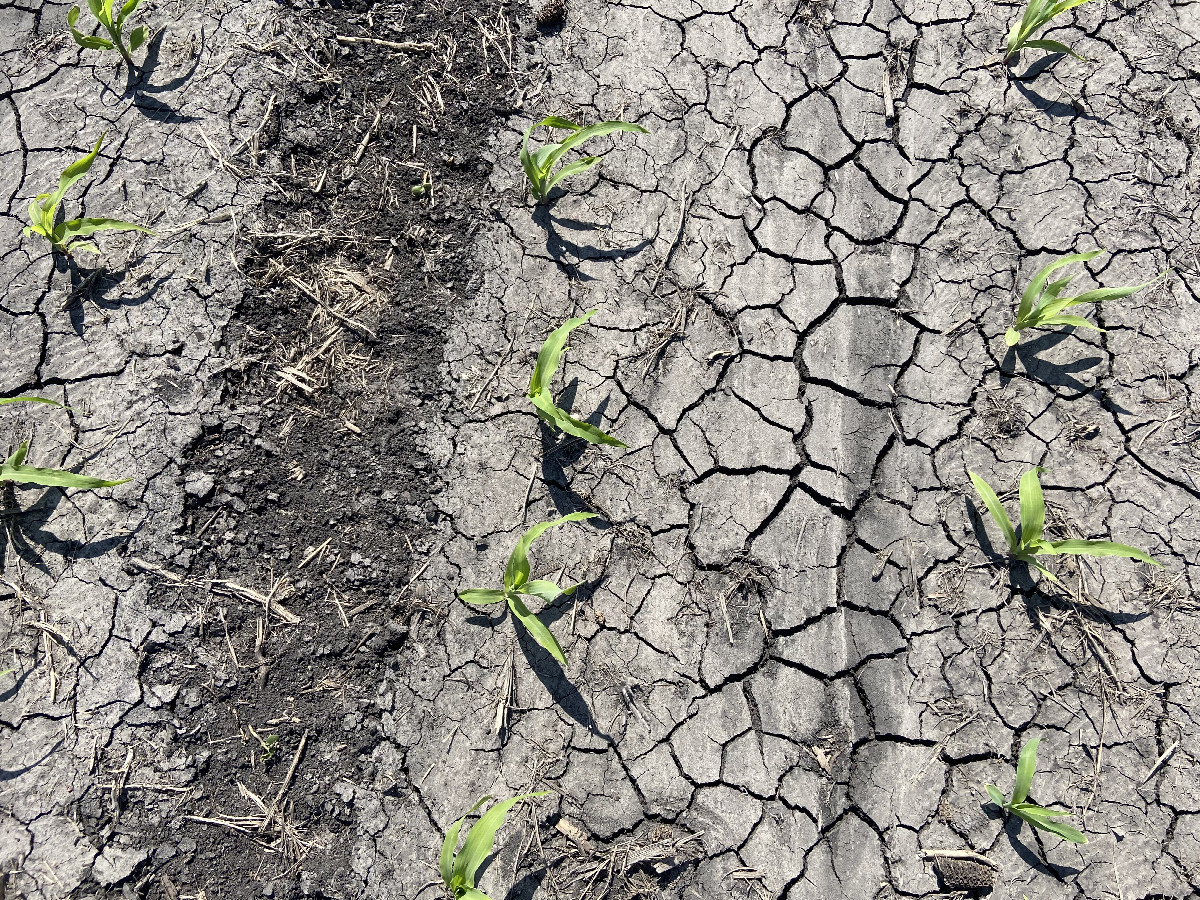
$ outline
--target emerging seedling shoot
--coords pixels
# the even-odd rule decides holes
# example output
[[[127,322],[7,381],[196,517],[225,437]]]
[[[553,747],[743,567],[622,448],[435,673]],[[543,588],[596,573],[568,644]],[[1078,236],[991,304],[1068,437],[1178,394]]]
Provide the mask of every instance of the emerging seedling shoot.
[[[82,475],[59,469],[42,468],[26,465],[25,460],[30,442],[25,440],[0,466],[0,482],[9,482],[53,487],[94,489],[119,485],[130,479],[108,480]],[[31,396],[12,398],[0,398],[0,406],[21,402],[38,403],[61,407],[60,403],[49,399]]]
[[[109,33],[109,38],[83,34],[76,28],[81,12],[78,6],[72,8],[68,14],[67,21],[73,38],[80,47],[87,49],[107,50],[116,49],[131,68],[136,68],[131,55],[144,44],[148,36],[148,28],[143,24],[129,32],[127,45],[122,35],[122,29],[130,16],[135,10],[142,0],[126,0],[113,15],[114,0],[87,0],[88,7],[94,18]]]
[[[89,171],[97,156],[105,135],[102,133],[89,153],[66,168],[61,174],[57,190],[51,193],[40,194],[30,202],[29,209],[31,224],[23,229],[24,235],[39,234],[48,240],[55,251],[68,255],[75,251],[87,251],[99,254],[99,249],[92,241],[79,240],[100,231],[138,231],[153,235],[151,230],[137,224],[110,218],[78,218],[55,225],[58,208],[68,190]]]
[[[596,513],[574,512],[555,520],[536,524],[523,534],[510,556],[504,575],[504,589],[465,589],[458,594],[464,602],[475,605],[485,605],[506,601],[515,618],[525,627],[538,643],[560,663],[565,665],[566,661],[563,651],[551,632],[528,608],[522,599],[522,595],[536,597],[544,603],[550,603],[562,596],[570,596],[579,584],[563,589],[553,582],[545,580],[529,580],[530,568],[528,553],[533,542],[547,530],[571,521],[582,521],[596,517]]]
[[[1061,267],[1078,262],[1087,262],[1102,254],[1103,249],[1089,252],[1069,255],[1042,268],[1027,287],[1020,302],[1015,322],[1006,332],[1005,341],[1008,346],[1017,345],[1024,329],[1064,325],[1102,330],[1082,317],[1063,313],[1065,309],[1080,304],[1122,299],[1139,291],[1165,276],[1167,272],[1141,285],[1112,288],[1098,288],[1073,297],[1059,296],[1075,276],[1071,275],[1047,284],[1050,274]]]
[[[540,350],[527,395],[534,405],[540,419],[552,428],[583,439],[593,444],[626,447],[624,443],[594,426],[570,416],[556,406],[550,388],[550,384],[557,369],[570,332],[586,322],[597,311],[592,309],[583,316],[570,319],[550,334]]]
[[[447,832],[441,852],[439,869],[442,882],[448,894],[456,900],[491,900],[488,896],[475,887],[475,875],[480,865],[492,851],[497,831],[503,826],[508,811],[516,804],[522,800],[546,796],[550,792],[539,792],[517,796],[497,803],[487,810],[470,829],[461,851],[455,853],[461,828],[466,818],[474,813],[492,797],[483,796],[465,816],[456,821]]]
[[[1063,13],[1090,0],[1029,0],[1022,18],[1013,25],[1008,37],[1004,60],[1006,64],[1024,48],[1042,49],[1055,53],[1065,53],[1081,60],[1086,59],[1060,42],[1049,40],[1031,40],[1033,34]]]
[[[598,163],[602,157],[589,156],[566,165],[554,173],[555,167],[566,153],[590,139],[619,131],[647,134],[647,130],[641,126],[623,121],[608,121],[584,127],[558,116],[550,116],[532,126],[525,132],[520,151],[520,161],[527,177],[534,197],[538,203],[544,203],[554,187],[566,178],[582,173]],[[562,142],[546,144],[530,154],[528,145],[532,132],[542,126],[572,132]]]
[[[1127,545],[1108,541],[1075,539],[1054,541],[1043,540],[1045,508],[1039,475],[1044,469],[1034,466],[1024,473],[1019,481],[1020,529],[1018,534],[996,494],[985,480],[973,472],[967,471],[976,490],[1003,535],[1011,558],[1030,565],[1058,584],[1058,578],[1038,560],[1037,556],[1067,554],[1101,557],[1123,557],[1132,558],[1154,565],[1161,565],[1143,551]]]
[[[1034,738],[1026,743],[1020,752],[1012,795],[1007,800],[996,786],[988,784],[985,788],[991,800],[1008,813],[1015,815],[1033,827],[1055,834],[1068,841],[1079,844],[1087,844],[1087,838],[1078,830],[1055,819],[1071,815],[1068,811],[1045,808],[1027,801],[1037,763],[1036,753],[1040,738]]]

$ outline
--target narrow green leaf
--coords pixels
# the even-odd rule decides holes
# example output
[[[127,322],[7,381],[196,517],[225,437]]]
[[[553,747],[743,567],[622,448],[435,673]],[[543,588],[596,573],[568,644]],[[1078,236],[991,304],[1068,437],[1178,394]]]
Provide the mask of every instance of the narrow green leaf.
[[[1043,807],[1034,803],[1026,802],[1012,804],[1013,809],[1031,813],[1040,817],[1045,818],[1065,817],[1071,815],[1070,811]]]
[[[531,378],[528,395],[531,399],[536,394],[547,389],[558,368],[563,350],[571,331],[587,322],[597,310],[592,309],[582,316],[569,319],[549,334],[539,352],[537,362]]]
[[[589,520],[599,514],[587,512],[573,512],[557,519],[536,524],[527,530],[518,541],[511,554],[505,572],[505,589],[510,591],[522,587],[528,580],[530,569],[528,553],[531,546],[546,530],[560,526],[568,522]]]
[[[571,149],[593,138],[601,137],[618,131],[646,134],[650,133],[643,127],[632,123],[620,121],[607,121],[580,128],[575,131],[562,142],[550,159],[550,166],[556,164],[561,157]]]
[[[1006,807],[1006,801],[1003,795],[998,788],[988,783],[985,788],[990,799],[996,804],[1001,807]]]
[[[479,799],[471,809],[462,817],[452,824],[444,840],[440,856],[439,867],[440,876],[446,888],[450,888],[453,873],[454,851],[457,845],[461,828],[466,818],[478,810],[487,800],[492,799],[490,795],[485,795]]]
[[[1061,584],[1058,578],[1044,565],[1031,555],[1027,554],[1018,556],[1019,560],[1036,569],[1056,584]],[[1039,546],[1044,546],[1046,542],[1042,542]]]
[[[581,420],[577,419],[554,407],[555,413],[553,424],[562,431],[573,436],[581,438],[593,444],[612,446],[623,448],[628,447],[625,443],[601,430],[597,427]]]
[[[1067,54],[1083,61],[1087,59],[1074,51],[1064,44],[1051,40],[1029,40],[1024,42],[1022,46],[1026,48],[1040,49],[1056,53]]]
[[[1010,347],[1014,346],[1019,342],[1020,338],[1019,332],[1015,328],[1010,328],[1006,331],[1005,338],[1006,345]]]
[[[15,483],[34,484],[41,486],[71,488],[93,489],[116,486],[125,483],[131,479],[108,480],[82,475],[63,470],[21,465],[11,465],[7,462],[0,466],[0,481],[10,481]]]
[[[1044,818],[1025,809],[1012,809],[1013,813],[1032,826],[1041,830],[1053,833],[1071,842],[1082,844],[1087,843],[1086,837],[1076,829],[1065,823]]]
[[[20,402],[29,402],[50,405],[63,408],[63,404],[50,399],[34,396],[21,396],[13,398],[0,398],[0,406]]]
[[[565,179],[581,173],[589,169],[600,162],[601,157],[595,156],[591,156],[574,162],[563,167],[550,179],[546,185],[546,191],[548,192],[559,183]]]
[[[103,21],[105,14],[105,9],[104,0],[87,0],[88,6],[94,17],[99,21]]]
[[[89,171],[97,156],[106,133],[102,131],[91,151],[84,156],[67,166],[60,176],[58,187],[55,192],[47,197],[49,202],[42,204],[52,223],[54,215],[54,211],[71,186],[81,178]]]
[[[1052,554],[1083,555],[1097,557],[1118,557],[1131,558],[1154,565],[1162,565],[1147,553],[1131,546],[1104,540],[1063,540],[1043,543],[1039,553]]]
[[[496,833],[503,824],[507,814],[514,805],[522,800],[546,796],[550,792],[538,792],[518,796],[496,803],[482,815],[469,832],[461,852],[457,854],[454,864],[454,877],[460,878],[466,888],[474,888],[475,873],[484,860],[492,851]]]
[[[545,118],[534,127],[540,127],[544,126],[548,127],[574,131],[578,131],[582,127],[574,122],[563,117],[551,115]]]
[[[1036,769],[1037,761],[1037,748],[1041,738],[1034,738],[1024,744],[1020,752],[1016,772],[1016,777],[1011,800],[1012,805],[1023,803],[1028,795]]]
[[[1039,270],[1024,292],[1018,308],[1017,322],[1024,322],[1028,319],[1034,306],[1034,301],[1040,297],[1049,275],[1061,267],[1077,262],[1087,262],[1104,252],[1103,249],[1084,253],[1068,255],[1045,266]]]
[[[1023,473],[1019,482],[1020,522],[1021,527],[1020,546],[1023,549],[1041,540],[1044,527],[1045,513],[1044,501],[1039,476],[1043,469],[1039,467],[1034,467]]]
[[[566,665],[565,654],[550,630],[531,612],[517,593],[508,593],[508,600],[509,606],[514,615],[541,646],[555,658],[562,665]]]
[[[64,236],[69,240],[90,235],[97,232],[114,230],[119,231],[137,231],[148,234],[155,235],[152,230],[138,224],[115,219],[100,217],[96,218],[80,218],[63,223],[59,228]]]
[[[120,27],[134,11],[141,2],[141,0],[127,0],[121,8],[115,20],[115,24]]]
[[[148,29],[144,24],[134,29],[129,36],[129,51],[132,53],[141,47],[145,42],[148,36]]]
[[[1001,530],[1010,553],[1018,553],[1018,546],[1014,529],[1008,516],[994,491],[983,478],[968,470],[968,474],[978,494],[984,503],[996,524]]]
[[[531,190],[536,200],[541,201],[545,195],[544,180],[535,165],[528,149],[528,144],[532,131],[537,126],[531,126],[525,131],[519,154],[522,167],[530,184]]]
[[[476,888],[472,887],[468,887],[463,889],[457,896],[456,900],[492,900],[489,896],[480,891]]]
[[[546,603],[552,603],[565,593],[556,583],[546,580],[532,580],[525,583],[520,589],[520,593],[536,597]]]
[[[1086,319],[1078,316],[1061,314],[1046,320],[1040,324],[1045,326],[1056,325],[1064,325],[1083,328],[1096,331],[1104,331]]]
[[[505,599],[505,593],[503,590],[481,589],[466,589],[459,592],[460,599],[467,603],[475,605],[485,605],[499,602]]]

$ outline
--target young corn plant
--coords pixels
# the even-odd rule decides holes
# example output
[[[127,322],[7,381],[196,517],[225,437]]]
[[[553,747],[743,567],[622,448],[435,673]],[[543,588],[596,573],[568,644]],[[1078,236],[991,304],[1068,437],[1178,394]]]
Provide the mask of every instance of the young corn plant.
[[[448,831],[441,850],[439,870],[443,884],[448,894],[456,900],[491,900],[488,896],[475,887],[476,871],[493,849],[496,833],[504,823],[507,814],[513,806],[522,800],[546,796],[550,792],[538,792],[518,796],[498,802],[486,811],[471,828],[460,851],[455,852],[462,826],[466,818],[474,813],[492,797],[483,796],[464,816],[455,822]]]
[[[1004,537],[1010,557],[1033,567],[1056,583],[1060,583],[1056,576],[1038,560],[1038,556],[1071,554],[1099,557],[1121,557],[1132,558],[1154,565],[1161,565],[1142,550],[1126,545],[1109,541],[1076,539],[1049,541],[1043,539],[1045,508],[1039,476],[1044,470],[1040,467],[1034,467],[1023,473],[1019,483],[1020,522],[1018,534],[992,487],[976,473],[968,471],[975,488]]]
[[[8,482],[60,487],[69,487],[91,489],[115,486],[124,483],[130,479],[116,480],[107,480],[81,475],[64,470],[43,468],[25,465],[25,460],[30,441],[25,441],[0,466],[0,482]],[[35,396],[24,396],[12,398],[0,398],[0,406],[21,402],[36,403],[62,407],[57,401]]]
[[[73,38],[79,46],[86,49],[107,50],[116,49],[131,68],[136,68],[131,54],[144,44],[148,36],[148,28],[143,24],[129,32],[127,44],[121,30],[142,0],[127,0],[114,12],[114,0],[87,0],[88,7],[94,18],[109,33],[109,38],[83,34],[76,28],[81,12],[79,6],[72,7],[66,18]]]
[[[78,218],[55,225],[58,208],[68,190],[89,171],[97,156],[105,136],[102,132],[91,152],[68,166],[61,174],[57,190],[51,193],[40,194],[28,205],[31,225],[24,228],[23,232],[26,237],[35,233],[45,238],[55,251],[69,255],[76,251],[100,252],[94,242],[79,240],[100,231],[138,231],[153,235],[151,230],[137,224],[110,218]]]
[[[1004,62],[1007,63],[1024,48],[1040,49],[1056,53],[1064,53],[1085,61],[1085,58],[1060,42],[1049,40],[1032,40],[1033,34],[1063,13],[1090,0],[1029,0],[1021,19],[1013,25],[1008,37]]]
[[[1041,738],[1035,738],[1024,744],[1019,756],[1012,796],[1006,799],[996,786],[989,784],[985,786],[989,798],[1007,813],[1014,815],[1035,828],[1055,834],[1068,841],[1079,844],[1087,844],[1087,838],[1078,830],[1055,819],[1071,815],[1068,811],[1045,808],[1026,801],[1037,766],[1036,751]]]
[[[558,116],[550,116],[533,125],[525,132],[520,151],[520,161],[527,177],[535,200],[539,203],[544,203],[555,186],[565,179],[582,173],[598,163],[602,157],[589,156],[570,163],[555,172],[555,167],[567,152],[581,145],[589,139],[620,131],[645,134],[649,133],[644,127],[623,121],[607,121],[584,127]],[[533,131],[541,126],[569,131],[570,135],[561,142],[546,144],[531,153],[529,149],[529,141]]]
[[[572,417],[556,406],[550,388],[550,384],[557,370],[570,332],[586,322],[597,311],[593,309],[580,317],[570,319],[551,333],[542,346],[531,379],[527,396],[532,402],[540,419],[553,428],[595,444],[622,447],[627,445],[592,425]]]
[[[1047,284],[1050,274],[1061,267],[1078,262],[1087,262],[1106,252],[1101,249],[1089,252],[1069,255],[1042,268],[1026,288],[1019,305],[1015,322],[1006,332],[1005,341],[1008,346],[1017,345],[1023,331],[1028,328],[1058,326],[1077,326],[1099,331],[1103,331],[1082,317],[1063,313],[1065,309],[1079,304],[1100,302],[1125,298],[1147,287],[1166,275],[1166,272],[1148,282],[1134,286],[1092,289],[1074,297],[1062,297],[1061,293],[1075,276],[1070,275]]]
[[[573,585],[565,589],[548,580],[529,580],[530,568],[528,553],[532,543],[547,530],[574,521],[582,521],[596,517],[596,513],[574,512],[555,520],[535,524],[523,534],[510,556],[504,575],[504,589],[465,589],[458,594],[464,602],[475,605],[485,605],[506,601],[515,618],[525,627],[538,643],[561,664],[566,665],[565,655],[551,632],[528,608],[521,595],[536,597],[544,603],[551,603],[559,597],[571,595],[579,585]]]

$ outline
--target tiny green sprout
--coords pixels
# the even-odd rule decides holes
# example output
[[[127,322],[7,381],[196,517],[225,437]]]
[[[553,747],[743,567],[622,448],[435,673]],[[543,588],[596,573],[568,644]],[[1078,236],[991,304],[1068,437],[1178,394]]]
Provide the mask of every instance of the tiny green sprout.
[[[109,39],[81,33],[76,27],[81,13],[79,6],[72,7],[67,16],[67,21],[73,38],[80,47],[87,49],[105,50],[116,49],[131,68],[136,68],[131,54],[144,44],[148,36],[148,30],[145,25],[137,26],[128,35],[128,47],[122,37],[122,30],[130,16],[135,10],[142,0],[125,0],[114,16],[114,0],[87,0],[88,7],[95,19],[109,34]]]
[[[57,190],[52,193],[39,194],[29,205],[31,224],[23,229],[25,237],[35,233],[45,237],[56,251],[69,255],[74,251],[87,251],[99,254],[99,249],[93,242],[78,240],[97,232],[109,230],[122,231],[134,230],[153,235],[153,231],[138,224],[107,218],[78,218],[54,225],[59,205],[70,187],[88,172],[96,158],[106,133],[102,133],[89,153],[68,166],[61,174]]]
[[[1008,346],[1017,345],[1022,331],[1028,328],[1062,325],[1082,327],[1102,331],[1084,318],[1063,313],[1064,309],[1078,304],[1099,302],[1125,298],[1149,286],[1167,275],[1168,270],[1151,280],[1139,285],[1114,288],[1098,288],[1073,297],[1059,296],[1075,276],[1071,275],[1047,284],[1049,275],[1058,268],[1074,263],[1090,261],[1106,251],[1096,250],[1089,252],[1069,255],[1042,268],[1026,288],[1019,305],[1015,323],[1006,333],[1005,341]]]
[[[625,448],[627,445],[592,425],[572,417],[556,406],[549,386],[557,370],[570,332],[586,322],[597,311],[593,309],[580,317],[570,319],[551,333],[542,346],[531,379],[527,396],[532,402],[540,419],[551,427],[592,443]]]
[[[32,396],[22,396],[13,398],[0,398],[0,406],[21,402],[26,402],[44,404],[50,405],[62,408],[62,404],[50,399]]]
[[[1161,565],[1142,550],[1126,545],[1109,541],[1076,539],[1053,541],[1043,540],[1045,508],[1039,475],[1045,469],[1034,467],[1023,473],[1019,483],[1020,530],[1018,534],[993,489],[983,478],[973,472],[967,471],[976,490],[1003,535],[1010,555],[1013,559],[1030,565],[1058,584],[1058,578],[1037,560],[1037,556],[1069,554],[1102,557],[1123,557],[1132,558],[1154,565]]]
[[[1051,40],[1030,40],[1033,34],[1063,13],[1090,0],[1029,0],[1022,18],[1013,25],[1008,37],[1004,62],[1006,63],[1023,48],[1041,49],[1055,53],[1064,53],[1086,61],[1084,57],[1059,42]]]
[[[485,605],[506,601],[515,618],[525,627],[538,643],[560,663],[565,665],[566,661],[563,651],[551,632],[528,608],[520,595],[536,597],[544,603],[551,603],[561,596],[570,596],[580,584],[563,589],[553,582],[545,580],[529,580],[530,568],[528,553],[532,543],[547,530],[574,521],[583,521],[596,517],[596,513],[574,512],[555,520],[539,523],[527,530],[518,541],[509,558],[504,575],[504,586],[503,590],[489,589],[467,589],[459,592],[459,596],[464,602],[475,605]]]
[[[1019,756],[1012,796],[1007,801],[996,786],[990,784],[984,785],[989,798],[1006,812],[1016,816],[1035,828],[1055,834],[1068,841],[1079,844],[1087,844],[1087,838],[1078,830],[1055,819],[1071,815],[1068,811],[1045,808],[1026,801],[1037,766],[1036,753],[1040,738],[1035,738],[1024,744]]]
[[[271,734],[261,740],[263,751],[261,755],[261,761],[265,764],[270,762],[274,757],[279,741],[279,737],[275,734]]]
[[[461,851],[455,852],[462,826],[466,818],[474,813],[492,797],[488,796],[481,797],[468,813],[453,824],[446,834],[440,856],[439,872],[447,893],[456,900],[491,900],[488,896],[475,887],[475,876],[479,867],[492,851],[497,831],[503,826],[507,814],[514,805],[523,800],[548,796],[548,791],[521,795],[496,803],[476,821],[469,831]]]
[[[520,161],[530,184],[531,190],[538,204],[545,202],[551,190],[564,179],[582,173],[598,163],[602,157],[589,156],[566,165],[554,173],[555,167],[566,153],[590,139],[621,131],[645,134],[649,133],[644,127],[623,121],[607,121],[584,127],[558,116],[550,116],[533,125],[525,132],[520,151]],[[532,131],[541,126],[570,131],[570,135],[561,142],[547,144],[530,153],[528,146]]]

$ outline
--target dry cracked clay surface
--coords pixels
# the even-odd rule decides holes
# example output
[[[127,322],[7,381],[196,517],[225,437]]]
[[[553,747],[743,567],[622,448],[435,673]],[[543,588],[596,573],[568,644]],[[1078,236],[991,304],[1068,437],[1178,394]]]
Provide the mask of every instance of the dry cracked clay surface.
[[[0,392],[52,395],[71,410],[7,407],[0,422],[9,443],[32,434],[39,459],[134,480],[101,492],[18,491],[7,499],[0,628],[8,677],[0,686],[0,867],[16,896],[409,898],[434,895],[441,836],[480,796],[552,791],[512,812],[479,884],[492,898],[928,897],[975,885],[998,898],[1189,898],[1200,880],[1200,708],[1196,672],[1200,412],[1193,399],[1200,276],[1200,2],[1089,2],[1053,32],[1088,60],[1027,53],[1010,69],[997,62],[1018,4],[960,0],[574,0],[562,22],[540,25],[528,6],[225,3],[146,7],[172,22],[147,89],[63,39],[66,5],[4,3],[4,236]],[[26,203],[103,127],[110,133],[85,201],[155,225],[160,237],[109,236],[99,275],[64,266],[19,233]],[[996,531],[972,498],[968,468],[1008,493],[1028,466],[1041,465],[1053,536],[1109,538],[1148,549],[1162,569],[1120,559],[1055,561],[1060,586],[1000,559]],[[1172,274],[1129,299],[1088,310],[1103,330],[1033,331],[1011,350],[1003,340],[1021,290],[1042,264],[1098,246],[1079,282],[1115,286]],[[533,548],[534,574],[584,585],[540,613],[567,653],[561,667],[506,615],[459,603],[456,590],[498,586],[508,553],[524,527],[580,509],[600,517],[548,532]],[[539,208],[528,200],[516,154],[523,130],[546,114],[637,121],[651,132],[599,140],[604,161]],[[629,449],[597,448],[548,432],[523,396],[547,331],[591,308],[599,311],[573,336],[556,384],[559,405],[619,436]],[[1035,800],[1072,810],[1090,842],[1076,846],[1003,817],[982,786],[1011,788],[1017,749],[1042,737]],[[332,41],[336,33],[429,43],[428,53]],[[936,859],[935,850],[970,850],[988,860]],[[405,195],[432,170],[432,198]]]

